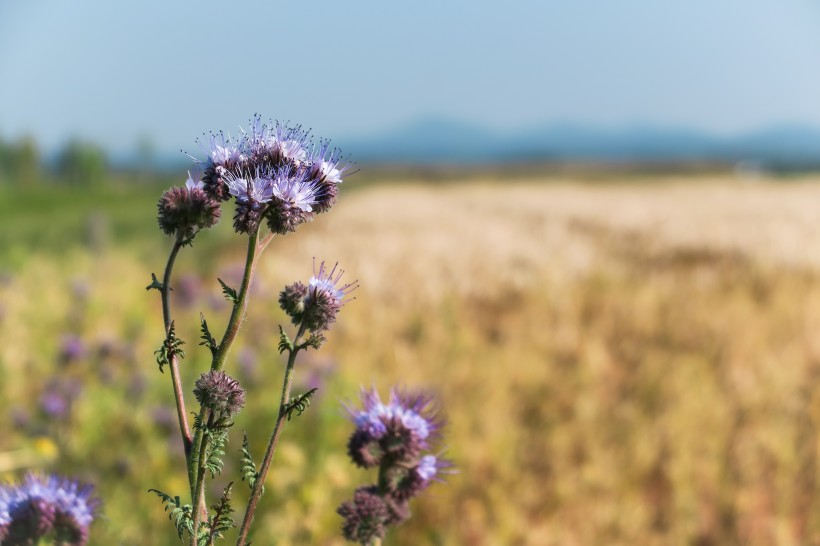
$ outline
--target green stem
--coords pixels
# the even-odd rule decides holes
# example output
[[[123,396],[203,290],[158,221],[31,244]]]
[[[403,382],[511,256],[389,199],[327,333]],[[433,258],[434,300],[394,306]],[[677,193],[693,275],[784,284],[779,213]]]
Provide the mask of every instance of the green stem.
[[[236,546],[245,546],[251,522],[259,502],[264,484],[286,417],[286,407],[290,399],[290,393],[292,385],[292,375],[298,350],[298,345],[305,331],[305,327],[302,323],[293,341],[294,349],[290,351],[283,382],[282,393],[278,417],[256,480],[253,487],[240,530]]]
[[[176,355],[172,354],[169,360],[171,378],[174,392],[180,430],[187,462],[192,448],[192,439],[187,417]],[[163,277],[161,294],[165,331],[167,336],[171,327],[170,294],[170,283],[173,267],[178,253],[182,246],[182,237],[177,236],[168,259]]]
[[[192,546],[198,546],[199,527],[201,523],[203,512],[200,505],[204,504],[204,489],[206,468],[204,462],[208,441],[204,436],[200,444],[197,468],[196,483],[194,489],[195,493],[193,497],[192,507],[200,507],[194,508]],[[206,409],[208,413],[207,428],[210,431],[213,427],[213,413]],[[207,510],[203,513],[207,516]]]
[[[247,297],[255,264],[255,260],[257,249],[257,241],[259,233],[258,228],[249,235],[248,248],[244,273],[242,283],[239,291],[237,300],[234,306],[224,335],[215,355],[211,366],[212,370],[221,370],[224,366],[225,361],[229,350],[238,332],[247,307]]]
[[[249,234],[249,238],[246,260],[242,283],[227,326],[221,342],[213,358],[211,368],[213,370],[221,370],[224,366],[228,351],[238,332],[247,307],[247,297],[255,265],[255,260],[258,254],[257,242],[259,233],[258,228]],[[197,482],[196,469],[200,466],[199,455],[203,439],[201,431],[196,430],[192,443],[194,447],[190,453],[190,462],[188,466],[189,480],[191,486],[192,502],[197,495],[195,483]],[[200,407],[200,415],[206,408]],[[200,506],[200,510],[204,510],[204,506]]]

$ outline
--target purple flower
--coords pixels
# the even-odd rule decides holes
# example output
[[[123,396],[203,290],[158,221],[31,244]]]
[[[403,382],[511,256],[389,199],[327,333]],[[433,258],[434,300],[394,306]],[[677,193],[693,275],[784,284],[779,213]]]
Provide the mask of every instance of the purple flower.
[[[82,359],[87,353],[85,345],[79,337],[75,335],[69,334],[62,337],[59,357],[60,363],[67,364]]]
[[[272,192],[277,199],[290,207],[299,209],[304,212],[312,212],[312,206],[316,204],[316,197],[319,189],[313,180],[307,178],[303,170],[294,175],[290,173],[285,169],[279,169],[275,174],[273,179]]]
[[[249,131],[246,135],[243,143],[248,154],[261,164],[266,164],[274,168],[284,165],[299,167],[307,159],[310,137],[308,131],[303,130],[300,126],[290,127],[279,122],[271,123],[263,123],[259,115],[252,117]]]
[[[336,512],[344,518],[344,522],[342,526],[343,535],[347,540],[365,545],[371,544],[374,539],[380,539],[384,537],[386,526],[390,518],[389,508],[375,487],[366,487],[357,489],[352,500],[344,502]]]
[[[294,324],[298,325],[303,324],[307,330],[317,333],[327,330],[334,321],[341,307],[346,301],[347,295],[358,287],[357,281],[341,285],[341,279],[345,271],[338,268],[338,262],[330,271],[325,267],[325,263],[321,261],[319,272],[315,272],[315,260],[314,262],[314,275],[310,279],[307,286],[299,282],[286,286],[280,295],[279,301],[282,308],[291,318]]]
[[[61,393],[53,389],[49,389],[40,396],[40,406],[45,414],[51,417],[60,418],[65,417],[68,412],[69,403]]]
[[[213,412],[217,418],[225,417],[229,418],[239,412],[245,402],[245,392],[237,381],[223,371],[212,370],[202,374],[195,384],[194,394],[199,403]]]
[[[382,402],[376,390],[363,390],[361,395],[364,408],[360,410],[349,410],[353,421],[357,428],[366,432],[375,439],[379,439],[391,432],[395,433],[399,430],[406,430],[423,449],[428,447],[427,439],[441,429],[443,422],[436,414],[432,396],[422,392],[416,393],[391,389],[388,404]]]
[[[212,197],[198,184],[194,183],[189,173],[185,186],[171,188],[164,193],[158,203],[158,223],[161,230],[168,235],[177,235],[187,239],[192,238],[199,230],[211,227],[218,222],[221,214],[219,202]]]
[[[320,141],[318,146],[314,146],[310,134],[299,126],[290,126],[276,122],[263,122],[261,117],[257,115],[251,119],[248,131],[243,131],[241,139],[233,139],[221,132],[210,134],[205,142],[200,142],[207,157],[201,183],[195,183],[192,178],[188,187],[202,190],[215,201],[224,201],[233,196],[237,203],[235,226],[239,232],[248,232],[258,227],[258,211],[265,214],[272,232],[282,234],[294,231],[297,226],[312,219],[312,214],[328,211],[336,201],[337,189],[350,165],[342,160],[337,149],[331,149],[329,141]]]
[[[257,208],[262,204],[271,200],[273,193],[272,181],[261,174],[258,170],[254,175],[246,174],[240,176],[229,174],[226,178],[226,182],[230,194],[236,197],[237,203]]]
[[[92,496],[92,488],[71,480],[54,476],[44,477],[28,475],[20,485],[0,487],[0,536],[3,540],[3,544],[33,544],[53,531],[57,543],[75,546],[81,546],[87,544],[89,528],[99,509],[99,501]]]
[[[236,212],[234,218],[234,228],[239,233],[249,233],[257,228],[262,217],[264,204],[272,200],[272,181],[264,175],[257,169],[256,174],[243,173],[239,174],[229,173],[224,177],[229,193],[236,198]]]
[[[200,145],[207,155],[210,163],[217,166],[227,167],[231,167],[236,164],[244,162],[246,158],[239,144],[232,139],[230,135],[222,132],[210,133],[207,137],[207,142],[199,141]]]

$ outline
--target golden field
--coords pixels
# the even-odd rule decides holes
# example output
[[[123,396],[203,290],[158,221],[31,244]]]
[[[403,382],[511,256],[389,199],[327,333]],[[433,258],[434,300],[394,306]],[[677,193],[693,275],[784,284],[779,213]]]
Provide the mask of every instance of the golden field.
[[[617,177],[603,182],[556,175],[549,178],[460,180],[433,184],[411,179],[344,190],[338,206],[290,236],[275,239],[260,260],[249,313],[227,369],[248,387],[248,403],[233,432],[229,462],[218,484],[234,480],[242,429],[247,430],[259,459],[276,412],[283,364],[276,350],[276,327],[285,320],[275,301],[284,284],[310,276],[312,257],[339,262],[360,284],[321,351],[306,355],[297,368],[297,382],[322,381],[316,403],[286,427],[257,524],[254,544],[341,544],[335,507],[370,477],[347,462],[344,445],[351,430],[340,403],[355,400],[360,384],[385,392],[393,384],[434,389],[449,420],[443,450],[459,470],[415,500],[413,519],[388,535],[385,545],[820,545],[817,454],[820,413],[820,178],[740,181],[726,175]],[[158,294],[144,291],[152,272],[160,273],[169,244],[160,231],[119,235],[46,253],[37,247],[13,253],[0,288],[0,402],[10,426],[0,441],[0,471],[13,478],[24,466],[69,473],[96,484],[105,504],[104,518],[93,527],[91,544],[175,544],[176,536],[150,486],[181,496],[186,488],[179,436],[158,414],[172,403],[169,377],[158,373],[153,353],[163,339]],[[215,233],[202,233],[177,263],[178,295],[175,317],[188,354],[182,365],[188,386],[207,366],[205,351],[197,345],[200,311],[218,332],[228,318],[215,276],[231,281],[243,258],[244,240],[231,234],[228,213]],[[82,385],[65,416],[47,418],[38,405],[52,376]],[[85,353],[69,362],[59,356],[66,332],[84,341]],[[154,222],[156,196],[132,202],[145,208],[146,225]],[[246,499],[247,487],[235,485],[236,499]]]

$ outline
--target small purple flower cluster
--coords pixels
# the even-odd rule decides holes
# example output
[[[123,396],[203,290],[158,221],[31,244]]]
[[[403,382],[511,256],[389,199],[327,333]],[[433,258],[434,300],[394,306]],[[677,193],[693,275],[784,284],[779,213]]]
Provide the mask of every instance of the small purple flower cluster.
[[[365,545],[382,538],[388,526],[398,524],[410,516],[408,502],[441,476],[452,464],[429,452],[434,440],[439,438],[444,422],[437,414],[432,396],[421,392],[414,393],[392,389],[387,404],[383,403],[375,390],[362,390],[363,410],[348,408],[351,419],[356,427],[348,443],[348,453],[355,465],[364,468],[378,467],[378,484],[357,489],[352,500],[344,502],[337,511],[344,519],[342,531],[347,540]]]
[[[325,212],[335,204],[340,183],[350,165],[343,161],[337,149],[331,149],[328,141],[313,142],[310,134],[299,126],[289,127],[279,123],[263,123],[258,115],[251,120],[249,130],[236,139],[223,133],[210,134],[205,141],[200,143],[207,155],[204,172],[201,180],[205,194],[218,203],[234,197],[236,204],[234,227],[238,233],[248,233],[256,229],[264,217],[272,233],[284,234],[294,231],[298,225],[311,220],[314,214]]]
[[[54,543],[67,546],[82,546],[87,543],[90,525],[98,513],[100,504],[98,499],[92,496],[92,488],[70,480],[53,476],[43,477],[28,475],[21,484],[14,486],[0,486],[0,546],[19,546],[37,544],[40,539],[49,536],[54,536]]]
[[[194,395],[200,404],[214,413],[216,417],[229,419],[241,410],[245,402],[245,392],[237,380],[220,370],[212,370],[202,374],[195,384]]]
[[[314,274],[309,280],[307,286],[298,281],[288,286],[280,293],[279,302],[281,307],[296,326],[303,325],[306,331],[318,334],[328,329],[335,320],[341,307],[346,301],[347,295],[358,287],[357,281],[352,282],[342,285],[341,280],[345,270],[338,269],[338,263],[329,271],[322,261],[317,273],[314,261]]]
[[[220,204],[209,196],[203,189],[203,182],[195,182],[189,173],[185,186],[172,188],[168,190],[163,194],[158,203],[158,223],[161,230],[168,235],[177,237],[181,240],[191,240],[199,230],[209,228],[216,224],[219,220],[221,215]]]

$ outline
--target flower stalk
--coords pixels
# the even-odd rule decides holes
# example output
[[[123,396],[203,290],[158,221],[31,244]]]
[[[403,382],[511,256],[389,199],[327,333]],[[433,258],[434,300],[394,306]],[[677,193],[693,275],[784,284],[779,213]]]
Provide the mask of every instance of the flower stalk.
[[[287,407],[290,400],[290,394],[292,386],[292,376],[297,354],[300,348],[299,344],[305,332],[304,322],[300,327],[289,350],[289,356],[284,376],[282,392],[278,416],[272,433],[259,471],[250,496],[238,537],[237,546],[245,546],[247,542],[247,536],[264,487],[264,483],[276,449],[287,414]]]

